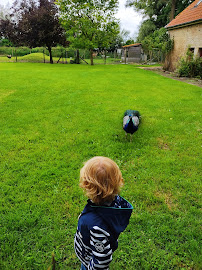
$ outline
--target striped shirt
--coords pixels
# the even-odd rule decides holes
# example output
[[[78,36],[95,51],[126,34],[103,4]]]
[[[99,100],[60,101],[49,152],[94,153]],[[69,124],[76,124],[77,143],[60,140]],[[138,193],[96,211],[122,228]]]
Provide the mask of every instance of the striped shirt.
[[[81,233],[77,230],[77,232],[75,236],[74,245],[75,250],[76,254],[81,261],[86,267],[89,270],[96,270],[105,269],[105,270],[109,269],[109,264],[112,260],[112,249],[110,244],[109,241],[110,234],[101,228],[97,226],[94,226],[90,231],[90,247],[86,246],[83,242]]]
[[[96,206],[90,199],[79,217],[77,231],[75,235],[74,242],[74,246],[75,252],[77,256],[80,260],[83,265],[89,270],[109,270],[109,265],[112,260],[112,255],[114,251],[118,248],[118,238],[121,232],[123,232],[127,226],[133,209],[132,205],[123,198],[117,194],[114,201],[109,205]]]

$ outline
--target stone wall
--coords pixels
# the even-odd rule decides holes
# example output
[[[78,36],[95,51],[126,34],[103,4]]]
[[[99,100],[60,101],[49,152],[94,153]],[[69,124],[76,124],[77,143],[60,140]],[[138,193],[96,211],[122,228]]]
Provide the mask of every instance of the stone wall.
[[[168,29],[171,39],[174,38],[174,48],[170,55],[170,60],[166,59],[169,61],[169,69],[171,70],[175,70],[181,57],[186,55],[187,50],[190,46],[190,48],[194,49],[194,55],[196,55],[200,56],[202,48],[202,23],[198,24],[183,27],[175,29]]]

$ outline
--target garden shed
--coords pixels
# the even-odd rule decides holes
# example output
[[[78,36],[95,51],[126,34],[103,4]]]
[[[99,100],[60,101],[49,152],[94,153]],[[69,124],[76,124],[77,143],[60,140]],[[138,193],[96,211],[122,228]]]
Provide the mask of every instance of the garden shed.
[[[202,57],[202,0],[196,0],[174,18],[169,24],[165,26],[169,32],[171,37],[174,41],[174,47],[170,55],[168,67],[171,70],[175,70],[179,61],[181,57],[185,55],[189,47],[196,57],[197,56]]]
[[[122,46],[122,62],[129,63],[129,62],[133,62],[138,63],[142,61],[146,61],[145,57],[141,43],[137,43],[133,44]]]

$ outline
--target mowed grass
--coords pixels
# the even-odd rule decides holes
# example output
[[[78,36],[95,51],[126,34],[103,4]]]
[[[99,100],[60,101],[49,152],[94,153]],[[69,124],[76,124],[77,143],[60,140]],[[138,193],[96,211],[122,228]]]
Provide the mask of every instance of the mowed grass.
[[[51,253],[55,253],[56,269],[80,269],[80,264],[74,253],[73,240],[77,225],[77,219],[86,202],[86,198],[78,185],[79,179],[79,171],[84,161],[94,156],[99,155],[110,157],[120,166],[125,182],[121,195],[133,204],[134,210],[128,227],[119,239],[119,248],[114,254],[110,269],[116,270],[157,269],[201,269],[201,251],[200,247],[201,231],[200,193],[201,185],[201,88],[167,78],[131,65],[99,65],[95,66],[81,65],[57,65],[26,63],[0,63],[0,148],[1,152],[0,213],[0,269],[6,270],[47,269],[51,264]],[[125,109],[135,109],[140,111],[142,120],[139,130],[134,134],[132,142],[126,140],[122,127],[122,119]]]

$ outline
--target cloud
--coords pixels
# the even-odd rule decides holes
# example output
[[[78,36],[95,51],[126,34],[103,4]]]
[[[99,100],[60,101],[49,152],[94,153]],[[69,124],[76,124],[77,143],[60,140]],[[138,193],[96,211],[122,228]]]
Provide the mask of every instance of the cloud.
[[[133,8],[131,7],[127,7],[126,9],[125,5],[127,0],[119,0],[119,9],[117,15],[116,13],[116,18],[119,19],[120,19],[121,29],[123,29],[129,31],[130,31],[130,35],[131,37],[135,35],[137,35],[139,27],[141,23],[142,19],[142,15],[135,12]],[[1,5],[3,5],[5,6],[8,2],[11,6],[14,1],[15,0],[0,0],[1,1]]]
[[[120,19],[121,27],[123,29],[130,31],[131,35],[137,34],[138,32],[139,27],[142,21],[142,16],[143,15],[136,13],[132,7],[125,7],[126,1],[127,0],[119,0],[119,9],[117,15],[116,13],[116,18],[119,19]]]

